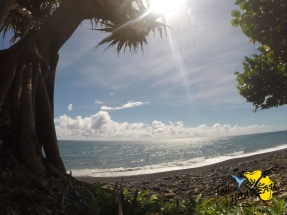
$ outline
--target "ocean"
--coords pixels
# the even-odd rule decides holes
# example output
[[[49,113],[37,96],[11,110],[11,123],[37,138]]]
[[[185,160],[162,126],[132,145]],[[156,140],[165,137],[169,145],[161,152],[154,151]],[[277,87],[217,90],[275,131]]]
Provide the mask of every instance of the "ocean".
[[[64,163],[68,172],[72,170],[73,176],[85,176],[104,177],[123,176],[147,174],[167,171],[184,169],[203,166],[220,162],[226,160],[274,151],[287,148],[287,131],[274,132],[257,134],[235,136],[212,138],[199,138],[175,140],[133,141],[69,141],[59,140],[59,149]]]

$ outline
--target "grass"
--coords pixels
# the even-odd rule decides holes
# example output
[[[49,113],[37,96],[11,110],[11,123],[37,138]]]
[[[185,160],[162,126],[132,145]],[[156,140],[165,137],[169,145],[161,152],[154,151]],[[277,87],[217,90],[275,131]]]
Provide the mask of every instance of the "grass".
[[[101,215],[130,215],[134,214],[141,215],[175,215],[180,214],[193,215],[230,214],[283,215],[287,214],[287,197],[273,197],[271,202],[264,203],[260,203],[255,206],[249,207],[241,207],[240,203],[236,206],[232,206],[225,202],[223,198],[201,198],[200,195],[195,198],[190,197],[185,200],[181,200],[175,199],[167,201],[154,195],[150,196],[148,191],[142,192],[136,191],[133,196],[127,196],[127,190],[122,188],[120,183],[116,183],[113,189],[109,190],[105,189],[103,184],[99,183],[95,184],[89,184],[80,181],[70,176],[63,176],[59,174],[57,177],[37,176],[30,173],[23,165],[19,163],[8,153],[0,152],[0,214],[10,215],[35,214],[41,214],[54,215],[58,214]],[[251,201],[250,203],[256,203]]]

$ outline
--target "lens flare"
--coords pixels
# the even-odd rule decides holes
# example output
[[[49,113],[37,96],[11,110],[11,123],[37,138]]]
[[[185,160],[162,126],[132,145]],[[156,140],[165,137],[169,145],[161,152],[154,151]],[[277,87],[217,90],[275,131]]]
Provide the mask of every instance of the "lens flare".
[[[151,9],[157,12],[165,14],[171,12],[178,10],[179,10],[184,0],[152,0],[150,1],[151,5]]]

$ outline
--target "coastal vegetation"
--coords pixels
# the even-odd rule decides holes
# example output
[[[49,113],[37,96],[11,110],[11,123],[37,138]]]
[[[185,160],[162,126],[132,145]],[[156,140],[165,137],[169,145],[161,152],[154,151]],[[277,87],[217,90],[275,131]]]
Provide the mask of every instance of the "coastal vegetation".
[[[240,207],[242,202],[235,206],[228,204],[223,197],[203,198],[199,195],[185,199],[166,199],[153,195],[149,195],[149,191],[144,191],[136,190],[132,195],[128,195],[127,190],[121,187],[121,183],[116,183],[112,189],[106,189],[103,183],[90,184],[77,180],[76,178],[63,176],[59,171],[57,177],[49,177],[37,176],[33,174],[21,163],[17,162],[10,153],[4,152],[0,147],[0,208],[1,214],[13,215],[20,214],[49,214],[89,215],[130,215],[134,214],[141,215],[177,215],[189,215],[228,214],[261,215],[265,214],[270,215],[285,215],[287,212],[287,196],[273,197],[272,201],[262,202],[258,203],[256,199],[246,199],[246,203],[253,206],[247,207]],[[286,182],[286,175],[278,175],[275,180],[285,178]],[[281,188],[286,190],[286,187]]]
[[[286,92],[287,68],[286,64],[287,60],[287,55],[286,26],[287,22],[286,9],[286,0],[236,0],[235,4],[240,6],[240,11],[236,10],[232,11],[233,20],[232,18],[231,23],[235,27],[240,26],[244,34],[249,38],[251,43],[254,44],[259,43],[258,52],[251,57],[245,56],[243,63],[243,72],[235,72],[236,78],[238,83],[237,87],[241,96],[246,98],[247,102],[251,102],[255,108],[253,112],[260,110],[281,106],[287,103]]]
[[[0,210],[1,214],[105,214],[200,214],[282,214],[287,212],[287,196],[276,197],[265,204],[261,203],[252,207],[231,206],[222,199],[218,198],[202,198],[201,195],[180,200],[175,198],[167,200],[155,195],[149,195],[149,191],[135,191],[131,196],[119,183],[115,184],[113,189],[106,189],[104,184],[99,183],[91,184],[86,183],[66,174],[66,170],[59,153],[54,124],[54,82],[60,49],[71,36],[83,20],[91,20],[92,25],[102,27],[98,30],[110,33],[98,45],[108,43],[108,47],[115,46],[118,53],[123,49],[129,49],[132,53],[142,50],[143,45],[147,44],[146,38],[150,32],[159,32],[161,37],[167,26],[163,23],[156,21],[161,15],[148,11],[148,7],[140,0],[126,0],[122,2],[111,0],[0,0],[0,31],[5,35],[12,31],[11,43],[14,44],[10,48],[0,51]],[[261,62],[265,58],[266,66],[278,73],[279,79],[284,82],[286,74],[286,55],[281,55],[282,47],[286,46],[286,38],[282,40],[279,47],[264,42],[246,31],[253,41],[259,41],[264,45],[260,48],[262,55],[254,56],[254,62]],[[255,94],[251,89],[262,88],[261,85],[255,87],[256,81],[249,82],[259,77],[249,75],[245,80],[245,73],[237,74],[243,96],[248,97],[249,101],[254,103],[256,110],[260,107],[264,109],[285,104],[287,99],[282,99],[281,85],[267,85],[279,89],[267,98],[265,105]],[[232,12],[237,21],[231,21],[235,25],[245,26],[243,22],[245,15]],[[244,9],[248,7],[247,1],[236,1]],[[253,66],[251,58],[246,61],[246,67]]]

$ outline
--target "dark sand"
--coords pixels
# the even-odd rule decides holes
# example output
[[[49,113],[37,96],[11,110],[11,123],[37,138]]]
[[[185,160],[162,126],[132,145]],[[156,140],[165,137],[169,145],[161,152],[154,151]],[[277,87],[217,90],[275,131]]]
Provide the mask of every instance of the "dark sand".
[[[279,176],[287,173],[287,149],[280,150],[246,157],[233,159],[206,166],[195,168],[150,174],[120,177],[82,177],[78,179],[90,183],[97,183],[95,182],[107,183],[108,184],[104,187],[108,189],[113,189],[115,182],[122,182],[122,186],[128,189],[128,194],[133,195],[136,190],[143,191],[148,190],[150,191],[149,195],[155,194],[156,195],[165,198],[185,198],[189,195],[194,196],[201,194],[204,196],[216,196],[215,188],[226,183],[226,178],[235,175],[242,179],[244,172],[251,172],[255,170],[267,170],[271,168],[270,177],[278,186],[281,190],[274,191],[274,195],[287,195],[287,178],[285,175],[283,179],[275,179]],[[236,190],[236,183],[232,189]]]
[[[90,183],[101,182],[113,182],[120,181],[123,179],[127,182],[131,181],[148,180],[163,178],[168,177],[172,175],[187,174],[198,172],[205,172],[212,169],[217,169],[221,167],[227,166],[231,166],[236,165],[240,163],[245,162],[256,160],[259,160],[263,158],[271,156],[275,156],[278,154],[285,154],[286,156],[285,157],[287,161],[287,149],[284,149],[280,150],[266,153],[258,154],[246,157],[232,159],[217,163],[201,167],[192,168],[180,170],[176,170],[172,171],[149,174],[131,176],[115,177],[80,177],[79,179],[86,182]],[[286,167],[286,174],[287,172],[287,165]]]

